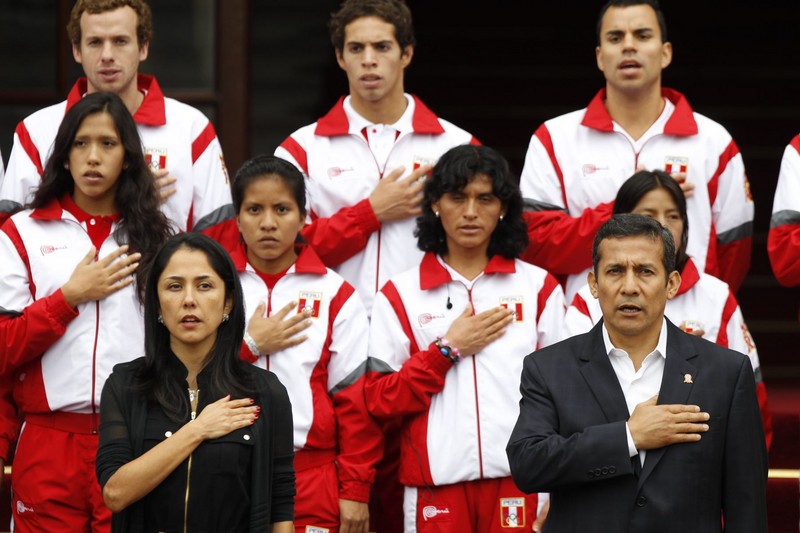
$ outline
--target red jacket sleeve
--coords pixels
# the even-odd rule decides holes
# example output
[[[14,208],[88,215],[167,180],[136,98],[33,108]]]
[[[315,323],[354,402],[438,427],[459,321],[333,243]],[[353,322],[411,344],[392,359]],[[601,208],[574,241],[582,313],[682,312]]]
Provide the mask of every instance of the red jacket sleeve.
[[[332,216],[324,218],[317,218],[312,214],[312,221],[303,228],[301,232],[303,237],[318,255],[326,266],[333,267],[349,259],[364,249],[371,234],[380,229],[381,225],[376,216],[368,199],[364,199],[352,206],[343,207]]]
[[[561,210],[529,211],[524,213],[530,244],[520,258],[547,270],[555,275],[566,275],[579,273],[592,266],[592,246],[596,232],[604,222],[610,219],[613,209],[613,203],[603,203],[594,208],[586,208],[579,217],[573,217]]]

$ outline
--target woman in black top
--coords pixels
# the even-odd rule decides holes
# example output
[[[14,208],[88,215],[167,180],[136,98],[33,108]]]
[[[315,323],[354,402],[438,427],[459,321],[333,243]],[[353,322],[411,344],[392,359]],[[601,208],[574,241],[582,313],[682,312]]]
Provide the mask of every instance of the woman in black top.
[[[112,531],[192,531],[237,532],[252,531],[293,532],[294,481],[291,407],[286,390],[273,374],[239,360],[245,320],[242,293],[235,267],[225,251],[209,237],[188,232],[174,237],[157,253],[145,292],[145,357],[116,366],[104,387],[101,404],[100,441],[96,468],[106,505],[114,512]]]

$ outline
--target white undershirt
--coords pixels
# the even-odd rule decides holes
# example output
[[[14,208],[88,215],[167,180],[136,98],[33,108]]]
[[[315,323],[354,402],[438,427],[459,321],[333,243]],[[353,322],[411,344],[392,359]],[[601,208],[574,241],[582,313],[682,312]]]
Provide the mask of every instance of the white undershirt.
[[[639,139],[634,140],[629,133],[622,128],[617,122],[613,121],[613,125],[614,131],[623,134],[629,141],[633,147],[636,154],[640,153],[643,147],[649,140],[655,136],[662,134],[668,121],[671,117],[675,108],[674,104],[668,99],[664,98],[665,105],[659,116],[655,121],[645,132]]]
[[[657,345],[654,351],[647,355],[638,371],[634,370],[634,365],[627,352],[614,347],[604,323],[602,327],[603,339],[608,356],[626,400],[629,414],[631,414],[637,405],[659,393],[664,371],[667,343],[666,321],[664,318]],[[643,465],[646,457],[646,450],[636,450],[627,422],[626,428],[628,447],[630,458],[638,453],[641,464]]]
[[[396,123],[389,125],[372,123],[362,116],[353,108],[350,95],[346,97],[343,104],[344,110],[349,123],[351,133],[357,132],[364,136],[379,167],[384,170],[390,153],[400,133],[413,131],[412,121],[415,108],[415,102],[410,96],[405,95],[407,103],[406,109]]]

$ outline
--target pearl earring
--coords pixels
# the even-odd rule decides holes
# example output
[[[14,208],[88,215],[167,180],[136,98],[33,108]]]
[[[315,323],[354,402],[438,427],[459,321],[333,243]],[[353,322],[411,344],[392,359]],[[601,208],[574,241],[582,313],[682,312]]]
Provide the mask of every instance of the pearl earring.
[[[434,213],[437,219],[441,216],[440,215],[439,211],[435,211]]]
[[[499,221],[502,222],[504,218],[504,216],[502,213],[499,217]]]
[[[230,316],[228,313],[223,313],[222,318],[222,322],[226,322],[229,320]]]
[[[163,318],[162,315],[158,315],[157,320],[160,324],[164,324]]]

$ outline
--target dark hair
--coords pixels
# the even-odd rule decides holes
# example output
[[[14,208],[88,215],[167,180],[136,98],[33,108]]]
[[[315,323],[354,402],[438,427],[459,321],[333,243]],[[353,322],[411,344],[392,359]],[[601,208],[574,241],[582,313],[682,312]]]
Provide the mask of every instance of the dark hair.
[[[159,279],[174,254],[181,249],[201,252],[206,256],[211,267],[224,283],[226,301],[231,298],[232,304],[229,319],[220,324],[215,342],[204,362],[210,374],[208,393],[213,402],[229,393],[234,397],[244,397],[253,392],[253,386],[245,367],[249,364],[241,360],[239,355],[245,327],[245,314],[241,284],[233,262],[222,246],[208,236],[197,233],[183,233],[174,236],[163,245],[156,255],[147,283],[144,310],[145,336],[145,363],[139,375],[136,389],[145,392],[150,400],[160,406],[168,417],[175,421],[184,421],[190,408],[186,398],[185,386],[172,378],[170,359],[170,333],[164,325],[159,322],[160,304],[158,289]]]
[[[640,5],[645,5],[649,6],[654,10],[661,35],[662,42],[667,42],[667,30],[665,17],[663,12],[660,7],[658,0],[609,0],[602,8],[597,20],[596,32],[598,45],[601,43],[601,38],[602,22],[605,15],[609,8],[622,8]]]
[[[332,44],[336,50],[343,53],[346,26],[357,19],[372,16],[377,17],[394,26],[395,37],[400,47],[402,53],[407,47],[415,45],[415,39],[411,13],[404,0],[346,0],[336,12],[332,13],[329,23],[329,31]]]
[[[475,177],[483,175],[489,178],[492,184],[492,192],[501,202],[505,210],[505,214],[492,233],[487,251],[487,256],[500,255],[507,258],[515,258],[523,252],[528,244],[527,227],[522,216],[523,203],[519,187],[510,170],[507,162],[501,154],[493,149],[485,146],[461,145],[448,150],[437,162],[425,184],[422,205],[422,215],[417,220],[415,235],[418,239],[418,247],[423,251],[444,255],[447,251],[447,244],[445,232],[440,220],[433,211],[432,204],[440,199],[445,193],[463,190]]]
[[[152,13],[147,3],[142,0],[77,0],[72,9],[67,26],[67,32],[72,43],[79,45],[82,37],[80,22],[83,13],[97,14],[115,10],[127,6],[132,8],[137,16],[137,23],[136,32],[139,49],[145,44],[151,42],[153,34]]]
[[[117,95],[105,91],[86,95],[67,111],[59,127],[51,152],[44,169],[41,183],[27,207],[33,209],[39,208],[67,194],[72,195],[74,191],[74,180],[70,171],[66,167],[76,134],[86,117],[99,113],[107,113],[112,119],[125,151],[123,167],[117,181],[115,202],[120,214],[120,221],[113,236],[119,242],[128,241],[129,253],[138,252],[143,256],[136,271],[137,291],[140,301],[143,301],[143,289],[152,258],[158,248],[171,234],[172,230],[165,216],[160,210],[160,201],[154,184],[154,180],[144,159],[141,139],[131,114]]]
[[[662,241],[662,262],[667,280],[671,272],[675,271],[675,245],[670,231],[653,219],[640,214],[624,213],[615,215],[600,227],[595,237],[592,251],[595,277],[598,275],[598,268],[601,258],[599,249],[602,240],[644,236],[654,241]]]
[[[232,183],[232,201],[235,214],[239,213],[247,188],[255,181],[266,178],[279,179],[290,191],[302,215],[306,215],[306,195],[304,178],[301,172],[293,165],[284,159],[270,155],[258,155],[245,161],[236,174]]]
[[[686,251],[688,240],[688,232],[689,224],[685,196],[677,181],[663,170],[655,170],[653,171],[639,171],[623,183],[617,194],[613,210],[613,214],[629,213],[633,211],[644,196],[653,190],[662,189],[668,193],[678,209],[683,225],[683,229],[680,243],[675,243],[677,247],[676,254],[676,268],[681,272],[688,258]]]

